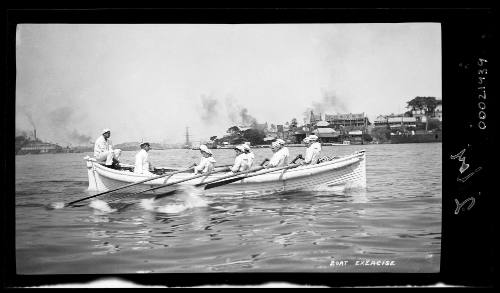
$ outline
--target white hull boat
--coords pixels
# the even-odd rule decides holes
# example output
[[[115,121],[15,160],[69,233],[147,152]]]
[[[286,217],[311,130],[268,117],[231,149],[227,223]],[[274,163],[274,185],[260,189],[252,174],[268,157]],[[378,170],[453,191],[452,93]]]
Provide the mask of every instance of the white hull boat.
[[[366,158],[365,151],[360,151],[352,154],[313,165],[306,165],[287,169],[268,172],[272,169],[264,169],[251,174],[252,176],[238,181],[204,190],[204,195],[217,195],[221,194],[238,195],[260,195],[286,191],[305,190],[335,190],[349,188],[366,188]],[[88,190],[94,192],[103,192],[121,187],[125,185],[151,178],[151,176],[133,173],[130,165],[120,164],[130,170],[118,170],[109,168],[97,162],[92,158],[86,156],[85,160],[87,165],[89,185]],[[125,192],[139,192],[151,188],[188,178],[194,176],[193,172],[184,172],[152,180],[127,188]],[[174,190],[182,186],[190,186],[227,176],[228,172],[218,172],[149,192],[156,194],[163,193]],[[253,176],[264,172],[265,174]]]

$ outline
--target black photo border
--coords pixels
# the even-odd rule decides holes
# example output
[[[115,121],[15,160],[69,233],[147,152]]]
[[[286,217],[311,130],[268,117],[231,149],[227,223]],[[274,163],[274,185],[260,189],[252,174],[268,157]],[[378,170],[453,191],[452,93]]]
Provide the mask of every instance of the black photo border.
[[[89,282],[104,278],[116,278],[142,285],[156,285],[184,287],[208,285],[261,285],[267,283],[286,283],[311,286],[318,285],[338,287],[391,286],[432,286],[438,284],[457,286],[470,286],[489,287],[493,285],[493,274],[495,270],[495,260],[493,256],[494,230],[493,220],[494,194],[489,188],[493,182],[495,152],[492,146],[492,136],[497,130],[493,114],[496,92],[495,85],[491,80],[496,77],[496,64],[493,38],[497,36],[493,24],[497,15],[493,8],[445,9],[406,9],[384,8],[355,9],[339,8],[309,8],[209,9],[205,8],[143,9],[84,8],[60,9],[24,9],[6,9],[6,65],[5,94],[2,100],[3,133],[7,143],[2,144],[2,184],[4,192],[2,196],[2,231],[4,252],[2,256],[2,284],[4,288],[33,287],[47,285]],[[193,273],[92,275],[70,274],[46,275],[20,275],[16,273],[15,226],[15,174],[14,170],[15,158],[14,148],[15,126],[15,82],[16,78],[15,47],[16,25],[22,23],[401,23],[406,22],[421,22],[442,23],[443,144],[442,244],[440,273],[435,273],[254,273]],[[464,173],[460,168],[466,163],[469,167]],[[486,93],[486,99],[479,97]]]

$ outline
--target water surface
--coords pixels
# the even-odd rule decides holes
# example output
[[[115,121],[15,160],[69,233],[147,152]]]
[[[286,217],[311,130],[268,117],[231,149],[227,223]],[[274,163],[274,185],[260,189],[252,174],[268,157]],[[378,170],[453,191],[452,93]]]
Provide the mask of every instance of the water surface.
[[[294,192],[254,197],[218,196],[205,197],[201,194],[188,190],[155,203],[155,210],[139,199],[125,198],[109,205],[117,211],[107,212],[85,205],[78,207],[51,210],[46,208],[47,204],[60,201],[67,202],[91,195],[86,190],[88,185],[83,153],[28,155],[16,156],[15,228],[16,240],[16,265],[18,274],[77,274],[247,272],[439,272],[441,248],[442,178],[442,143],[423,144],[396,144],[324,147],[322,155],[346,155],[365,148],[367,154],[367,189],[344,192]],[[199,161],[199,152],[191,150],[151,150],[150,157],[155,165],[182,168]],[[213,150],[219,165],[231,164],[234,159],[234,150]],[[257,163],[272,155],[270,149],[255,149]],[[122,153],[122,162],[132,163],[135,152],[127,151]],[[305,148],[290,148],[291,157],[304,152]]]

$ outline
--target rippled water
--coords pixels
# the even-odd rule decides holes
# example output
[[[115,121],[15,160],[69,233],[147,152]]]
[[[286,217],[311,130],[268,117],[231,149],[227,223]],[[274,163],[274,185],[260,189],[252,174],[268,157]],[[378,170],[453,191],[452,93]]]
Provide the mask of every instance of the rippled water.
[[[82,159],[86,154],[52,154],[16,156],[16,220],[15,225],[17,274],[94,274],[202,272],[439,272],[441,250],[442,164],[442,143],[422,144],[372,145],[331,147],[323,147],[323,155],[345,155],[364,148],[367,152],[367,190],[353,190],[346,193],[318,192],[294,192],[257,197],[205,196],[188,189],[175,196],[163,199],[153,204],[138,198],[126,198],[108,205],[115,211],[108,212],[86,205],[53,210],[45,208],[47,204],[60,201],[67,202],[88,196],[86,168]],[[199,152],[190,150],[151,150],[150,157],[157,166],[184,167],[199,160]],[[219,165],[230,164],[234,159],[234,150],[214,150]],[[270,149],[255,149],[256,161],[260,162],[271,155]],[[121,161],[131,163],[135,152],[123,152]],[[304,148],[290,148],[291,156],[304,152]]]

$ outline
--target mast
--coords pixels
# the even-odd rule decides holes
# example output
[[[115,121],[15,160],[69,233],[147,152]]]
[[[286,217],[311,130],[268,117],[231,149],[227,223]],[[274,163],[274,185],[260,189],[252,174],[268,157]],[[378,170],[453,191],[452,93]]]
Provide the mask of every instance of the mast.
[[[188,127],[186,127],[186,140],[185,144],[187,148],[188,147],[190,146],[189,136]]]

